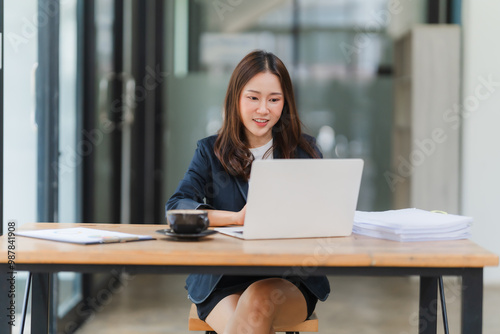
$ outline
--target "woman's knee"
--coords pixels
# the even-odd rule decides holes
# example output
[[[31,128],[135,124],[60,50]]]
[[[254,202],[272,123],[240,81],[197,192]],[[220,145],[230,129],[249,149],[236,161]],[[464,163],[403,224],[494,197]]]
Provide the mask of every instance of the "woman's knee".
[[[270,278],[255,282],[248,287],[242,295],[240,301],[246,304],[246,306],[252,309],[258,310],[266,316],[271,317],[276,312],[276,308],[280,305],[286,302],[287,290],[294,287],[292,283],[280,278]]]

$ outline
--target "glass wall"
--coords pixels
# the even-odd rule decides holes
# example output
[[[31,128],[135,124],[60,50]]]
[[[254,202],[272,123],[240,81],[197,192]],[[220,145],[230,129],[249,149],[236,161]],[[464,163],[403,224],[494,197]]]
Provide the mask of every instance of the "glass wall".
[[[95,181],[93,185],[95,188],[93,199],[93,206],[95,209],[95,221],[104,222],[116,222],[115,205],[112,200],[118,195],[113,193],[113,169],[114,165],[113,156],[113,142],[111,132],[108,127],[108,124],[112,124],[113,116],[109,109],[111,102],[112,96],[110,92],[116,80],[117,75],[114,71],[113,56],[114,58],[113,41],[114,5],[115,0],[102,0],[95,2],[95,55],[88,55],[95,58],[95,67],[96,85],[98,89],[95,102],[96,110],[87,112],[94,112],[93,119],[95,120],[90,131],[95,132],[99,139],[93,146],[93,150],[94,158],[96,162],[93,169]]]
[[[387,0],[357,1],[299,1],[298,35],[296,48],[298,52],[295,76],[298,102],[306,128],[312,135],[316,136],[325,156],[329,158],[362,158],[365,163],[361,189],[358,204],[359,210],[382,210],[389,209],[391,204],[390,193],[382,173],[390,168],[390,131],[392,124],[392,86],[393,82],[391,74],[393,42],[386,32],[388,20],[377,20],[377,14],[387,9]]]
[[[39,74],[39,54],[49,52],[47,45],[39,45],[39,30],[47,27],[49,20],[59,16],[59,34],[51,37],[59,39],[59,85],[58,100],[59,110],[48,110],[58,114],[59,144],[59,159],[55,214],[59,222],[73,223],[78,221],[78,172],[76,94],[77,8],[77,0],[68,0],[61,2],[59,6],[45,6],[39,0],[5,1],[3,10],[5,31],[4,40],[4,114],[4,200],[3,217],[4,231],[9,220],[16,220],[18,228],[27,223],[32,223],[38,220],[37,209],[47,199],[36,195],[38,184],[43,181],[37,179],[37,172],[42,161],[37,158],[39,143],[39,129],[41,125],[37,123],[37,90],[42,89],[36,85]],[[62,318],[81,298],[81,275],[72,273],[59,273],[55,282],[58,317]],[[22,309],[27,273],[19,272],[16,280],[16,306],[16,312],[20,313]],[[25,333],[29,333],[29,316],[25,327]],[[12,332],[20,332],[18,321]],[[15,318],[22,318],[19,313]]]
[[[4,99],[4,175],[3,182],[4,186],[3,231],[7,231],[7,223],[13,220],[17,221],[17,228],[26,223],[36,221],[37,201],[37,128],[35,121],[35,78],[38,62],[37,54],[38,50],[37,9],[37,0],[21,1],[5,1],[3,11],[8,14],[4,16],[4,92],[2,92]],[[24,291],[27,273],[18,273],[16,280],[16,291]],[[22,293],[16,293],[16,305],[22,305],[24,297]],[[16,309],[16,318],[20,319],[21,308]],[[19,332],[19,322],[15,322],[17,326],[13,330],[15,334]]]
[[[390,130],[392,123],[392,54],[393,42],[386,32],[390,19],[386,16],[388,0],[355,1],[293,0],[223,1],[179,1],[170,1],[165,11],[167,35],[165,62],[170,74],[164,93],[167,101],[167,111],[164,119],[166,156],[163,164],[167,173],[164,185],[165,201],[172,194],[192,158],[197,140],[215,133],[221,125],[222,105],[231,72],[244,55],[257,48],[273,52],[284,61],[292,75],[298,106],[305,132],[316,137],[326,158],[362,158],[366,162],[358,206],[359,210],[383,210],[391,208],[391,193],[382,173],[390,168]]]
[[[9,219],[15,219],[21,225],[27,222],[36,222],[36,213],[37,138],[37,126],[35,122],[35,90],[34,85],[37,66],[38,36],[36,27],[37,7],[37,0],[22,1],[4,1],[4,12],[9,14],[4,16],[5,33],[4,40],[4,100],[4,205],[3,230],[7,232],[7,223]]]
[[[66,0],[61,2],[59,7],[60,15],[60,25],[59,38],[61,46],[59,52],[59,80],[60,84],[59,107],[59,148],[60,152],[59,161],[59,179],[58,212],[59,222],[68,223],[76,223],[80,222],[78,201],[79,197],[79,182],[81,163],[79,147],[77,144],[78,128],[76,96],[77,90],[77,0]],[[60,319],[82,299],[82,290],[81,286],[82,274],[67,272],[57,273],[58,295],[58,316]]]

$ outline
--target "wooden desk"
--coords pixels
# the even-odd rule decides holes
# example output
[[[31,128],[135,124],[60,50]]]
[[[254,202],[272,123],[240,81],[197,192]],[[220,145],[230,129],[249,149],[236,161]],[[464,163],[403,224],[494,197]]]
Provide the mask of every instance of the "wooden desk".
[[[420,277],[420,333],[436,333],[436,319],[428,315],[437,313],[437,284],[439,276],[451,275],[462,277],[462,333],[482,333],[483,267],[488,266],[498,266],[499,257],[468,240],[408,243],[402,243],[353,235],[349,237],[245,241],[218,234],[196,241],[175,241],[155,233],[163,225],[137,225],[36,223],[23,225],[22,229],[64,228],[81,226],[139,234],[148,234],[158,238],[157,240],[116,244],[80,245],[48,241],[16,236],[16,270],[37,273],[33,286],[32,334],[45,333],[50,317],[47,301],[34,299],[49,289],[48,274],[63,271],[71,271],[87,273],[109,272],[113,270],[132,274],[145,273],[167,274],[172,273],[203,273],[297,275],[320,275],[406,276],[415,275]],[[6,235],[0,237],[0,279],[3,283],[8,277],[7,253],[8,241]],[[0,293],[0,309],[5,311],[10,302],[6,287]],[[7,321],[2,313],[0,333],[8,333]]]

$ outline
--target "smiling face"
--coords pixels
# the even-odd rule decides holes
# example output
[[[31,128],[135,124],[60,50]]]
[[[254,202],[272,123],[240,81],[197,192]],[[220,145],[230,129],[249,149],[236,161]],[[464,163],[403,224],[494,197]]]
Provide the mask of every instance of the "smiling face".
[[[284,105],[284,98],[279,78],[275,75],[268,72],[262,72],[257,74],[244,86],[240,96],[239,103],[240,114],[241,120],[245,128],[245,132],[250,148],[259,147],[264,145],[272,139],[272,128],[279,121]]]

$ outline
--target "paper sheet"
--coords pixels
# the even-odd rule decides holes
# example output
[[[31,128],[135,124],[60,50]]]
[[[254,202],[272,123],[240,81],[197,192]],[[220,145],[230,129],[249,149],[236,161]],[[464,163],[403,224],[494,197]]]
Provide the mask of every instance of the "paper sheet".
[[[471,234],[471,226],[474,218],[450,214],[443,214],[412,208],[408,209],[394,210],[375,212],[370,212],[356,211],[354,219],[353,229],[353,233],[379,238],[401,241],[452,240],[469,238]]]
[[[146,235],[137,235],[113,231],[109,231],[82,227],[78,227],[74,228],[51,229],[43,230],[21,231],[16,233],[16,235],[63,242],[83,244],[111,243],[122,242],[146,240],[154,239],[153,237]]]

